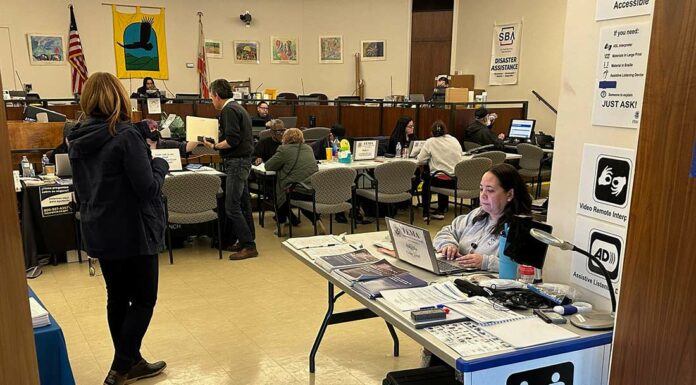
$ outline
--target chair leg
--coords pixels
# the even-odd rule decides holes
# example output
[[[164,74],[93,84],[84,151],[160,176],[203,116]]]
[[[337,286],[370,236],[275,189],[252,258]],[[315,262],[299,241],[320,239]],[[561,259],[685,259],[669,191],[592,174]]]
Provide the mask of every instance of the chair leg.
[[[290,222],[288,237],[288,238],[292,238],[292,234],[293,228],[292,221],[290,220],[291,224]],[[288,218],[291,218],[292,216],[292,212],[288,199]]]
[[[410,224],[413,224],[414,220],[414,212],[412,202],[412,196],[411,199],[409,202],[409,214]]]
[[[333,214],[329,214],[329,225],[330,225],[329,229],[329,233],[332,234],[333,234],[333,230],[332,226],[333,222]]]
[[[221,230],[222,224],[220,218],[220,216],[218,216],[217,225],[217,238],[218,238],[217,242],[219,254],[219,258],[221,261],[222,257],[222,245]]]
[[[313,199],[313,215],[314,221],[313,226],[314,224],[314,234],[315,236],[318,235],[317,224],[317,220],[316,205],[316,201],[317,200]]]
[[[357,216],[355,201],[355,199],[354,192],[351,196],[351,206],[352,216],[350,224],[350,228],[351,234],[354,234],[356,226],[356,214]]]
[[[379,221],[380,216],[379,207],[379,203],[377,194],[376,192],[375,198],[376,196],[375,207],[376,205],[375,211],[376,215],[375,219],[376,225],[376,230],[380,232],[380,228],[379,224],[380,220]]]
[[[81,242],[81,230],[79,221],[75,220],[75,227],[76,243],[76,247],[78,258],[78,262],[81,263],[83,262],[82,258],[81,247],[82,243]]]
[[[169,254],[170,264],[173,264],[173,255],[171,241],[171,231],[169,227],[169,223],[167,223],[167,230],[166,228],[167,236],[167,242],[168,250]]]

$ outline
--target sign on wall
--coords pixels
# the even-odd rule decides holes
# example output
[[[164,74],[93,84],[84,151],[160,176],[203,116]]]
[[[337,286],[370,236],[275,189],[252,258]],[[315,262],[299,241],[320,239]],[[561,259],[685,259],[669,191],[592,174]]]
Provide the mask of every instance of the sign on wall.
[[[597,0],[596,16],[596,20],[603,20],[627,17],[651,14],[654,6],[654,0]]]
[[[638,128],[640,121],[651,30],[650,22],[613,27],[601,28],[600,36],[592,119],[592,125]]]
[[[490,85],[508,85],[517,84],[519,68],[519,57],[521,37],[522,22],[506,24],[496,24],[494,27],[494,35],[492,47],[489,82]]]
[[[578,194],[578,205],[575,211],[579,214],[616,224],[625,227],[627,226],[633,182],[635,158],[635,150],[631,149],[585,144],[583,152],[583,157]]]
[[[113,28],[114,34],[114,44],[117,78],[135,78],[152,77],[156,79],[168,79],[168,66],[165,27],[165,8],[159,8],[159,13],[143,13],[140,6],[125,6],[135,8],[135,13],[118,12],[116,5],[112,5]]]
[[[574,243],[578,247],[588,252],[599,259],[609,274],[616,295],[618,296],[626,241],[626,227],[615,226],[610,224],[581,216],[578,216],[576,221]],[[572,257],[571,268],[571,282],[598,294],[606,298],[610,298],[605,278],[598,266],[585,256],[574,252]]]

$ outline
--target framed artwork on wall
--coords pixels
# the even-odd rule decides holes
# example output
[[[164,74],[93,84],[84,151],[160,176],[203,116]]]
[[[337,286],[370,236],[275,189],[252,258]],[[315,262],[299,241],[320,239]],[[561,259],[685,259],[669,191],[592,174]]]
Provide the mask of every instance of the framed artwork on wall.
[[[223,58],[223,42],[216,40],[211,40],[205,39],[205,49],[206,57],[211,58]]]
[[[342,36],[319,36],[319,54],[320,52],[319,61],[321,63],[343,63]]]
[[[365,40],[361,42],[361,51],[362,61],[381,61],[386,60],[386,44],[385,40]]]
[[[259,41],[249,41],[245,40],[243,41],[234,41],[235,53],[235,63],[260,64],[259,55]]]
[[[28,48],[30,59],[30,63],[33,65],[64,65],[66,62],[65,38],[61,35],[45,34],[27,34]]]
[[[271,50],[271,63],[298,64],[298,39],[293,37],[284,37],[270,36]]]

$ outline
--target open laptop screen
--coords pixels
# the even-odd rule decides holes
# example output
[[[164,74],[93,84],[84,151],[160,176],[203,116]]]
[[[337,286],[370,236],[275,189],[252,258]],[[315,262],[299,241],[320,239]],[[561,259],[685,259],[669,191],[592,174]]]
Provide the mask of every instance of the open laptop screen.
[[[524,140],[529,140],[532,136],[534,129],[535,124],[535,120],[512,119],[509,130],[508,137],[510,138]]]

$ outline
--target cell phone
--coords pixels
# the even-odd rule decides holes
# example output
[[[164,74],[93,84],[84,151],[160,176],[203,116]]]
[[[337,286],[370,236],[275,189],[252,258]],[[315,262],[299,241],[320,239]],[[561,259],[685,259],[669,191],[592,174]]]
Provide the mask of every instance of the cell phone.
[[[547,323],[560,324],[564,324],[568,321],[562,316],[552,311],[544,311],[541,309],[534,309],[533,313],[539,317]]]

